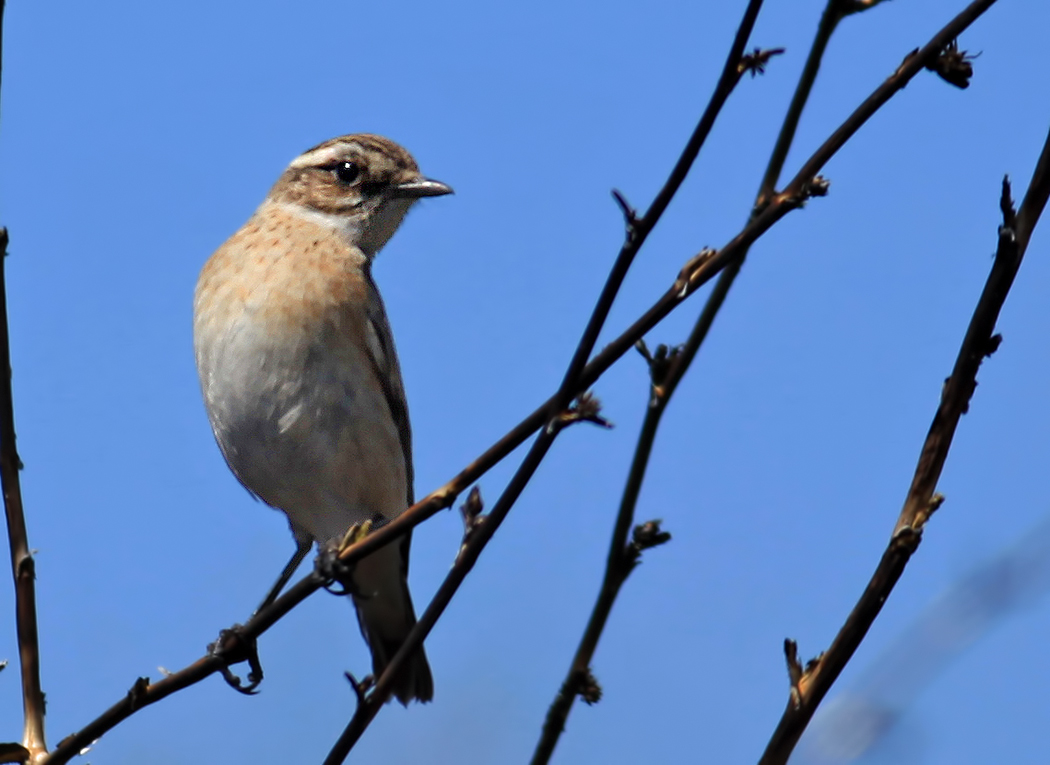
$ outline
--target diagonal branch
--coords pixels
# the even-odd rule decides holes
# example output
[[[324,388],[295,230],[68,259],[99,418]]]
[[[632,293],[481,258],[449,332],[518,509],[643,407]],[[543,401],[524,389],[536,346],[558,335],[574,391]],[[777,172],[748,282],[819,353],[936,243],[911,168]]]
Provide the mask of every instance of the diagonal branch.
[[[741,66],[745,49],[763,0],[750,0],[714,92],[692,135],[663,186],[644,215],[637,218],[618,192],[613,193],[625,212],[627,232],[620,254],[572,359],[557,394],[548,403],[548,411],[554,412],[564,408],[581,389],[580,380],[630,263],[660,219],[689,172],[709,134],[722,108],[746,70]]]
[[[760,761],[760,765],[781,765],[786,763],[812,715],[865,636],[919,544],[926,522],[945,499],[934,492],[960,418],[967,410],[976,386],[976,375],[984,358],[993,354],[1002,338],[993,334],[998,317],[1019,268],[1030,237],[1050,193],[1050,137],[1049,133],[1019,215],[1015,215],[1008,180],[1004,178],[1001,202],[1003,216],[995,261],[971,320],[951,374],[944,387],[940,403],[925,440],[909,492],[888,545],[866,589],[826,653],[802,670],[794,654],[794,641],[786,641],[792,678],[790,701]]]

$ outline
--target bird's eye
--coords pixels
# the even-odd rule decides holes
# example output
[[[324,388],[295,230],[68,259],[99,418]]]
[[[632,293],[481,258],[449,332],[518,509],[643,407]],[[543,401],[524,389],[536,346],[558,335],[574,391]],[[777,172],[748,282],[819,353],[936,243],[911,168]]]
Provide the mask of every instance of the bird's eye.
[[[360,174],[360,168],[356,163],[347,161],[337,165],[334,172],[341,183],[350,184],[357,180]]]

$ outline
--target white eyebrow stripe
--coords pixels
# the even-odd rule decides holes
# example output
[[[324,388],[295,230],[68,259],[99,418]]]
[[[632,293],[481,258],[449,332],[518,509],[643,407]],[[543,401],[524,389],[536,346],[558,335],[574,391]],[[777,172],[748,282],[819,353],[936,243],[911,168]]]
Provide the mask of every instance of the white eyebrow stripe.
[[[338,143],[308,152],[298,157],[290,163],[289,169],[299,169],[307,167],[329,164],[336,161],[346,154],[348,148],[352,148],[352,144],[347,143]]]

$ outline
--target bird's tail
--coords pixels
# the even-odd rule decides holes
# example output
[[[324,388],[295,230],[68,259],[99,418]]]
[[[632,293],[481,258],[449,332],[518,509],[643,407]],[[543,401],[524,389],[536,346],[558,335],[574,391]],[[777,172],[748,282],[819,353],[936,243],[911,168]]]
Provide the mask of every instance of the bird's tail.
[[[407,582],[407,565],[410,534],[381,548],[355,564],[353,575],[353,597],[362,633],[370,648],[373,661],[373,675],[377,681],[417,621]],[[420,646],[409,659],[393,685],[393,694],[404,706],[414,699],[422,702],[429,702],[433,696],[433,679],[423,648]]]

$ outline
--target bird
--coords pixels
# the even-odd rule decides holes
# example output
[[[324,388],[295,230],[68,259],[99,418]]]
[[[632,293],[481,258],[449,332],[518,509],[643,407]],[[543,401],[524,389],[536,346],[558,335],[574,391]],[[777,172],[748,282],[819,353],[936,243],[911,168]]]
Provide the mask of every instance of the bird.
[[[194,350],[205,407],[218,446],[233,474],[253,497],[285,513],[297,548],[262,605],[274,600],[313,545],[332,547],[358,524],[377,527],[393,519],[413,503],[413,469],[411,435],[405,392],[389,321],[372,273],[372,262],[419,199],[452,194],[450,186],[422,175],[413,157],[393,140],[363,132],[332,138],[306,151],[289,164],[249,220],[214,252],[202,268],[194,295]],[[371,650],[373,678],[379,678],[417,620],[406,580],[411,536],[409,532],[356,562],[345,585],[352,597],[363,636]],[[402,704],[433,699],[433,679],[421,646],[395,680],[391,692]]]

